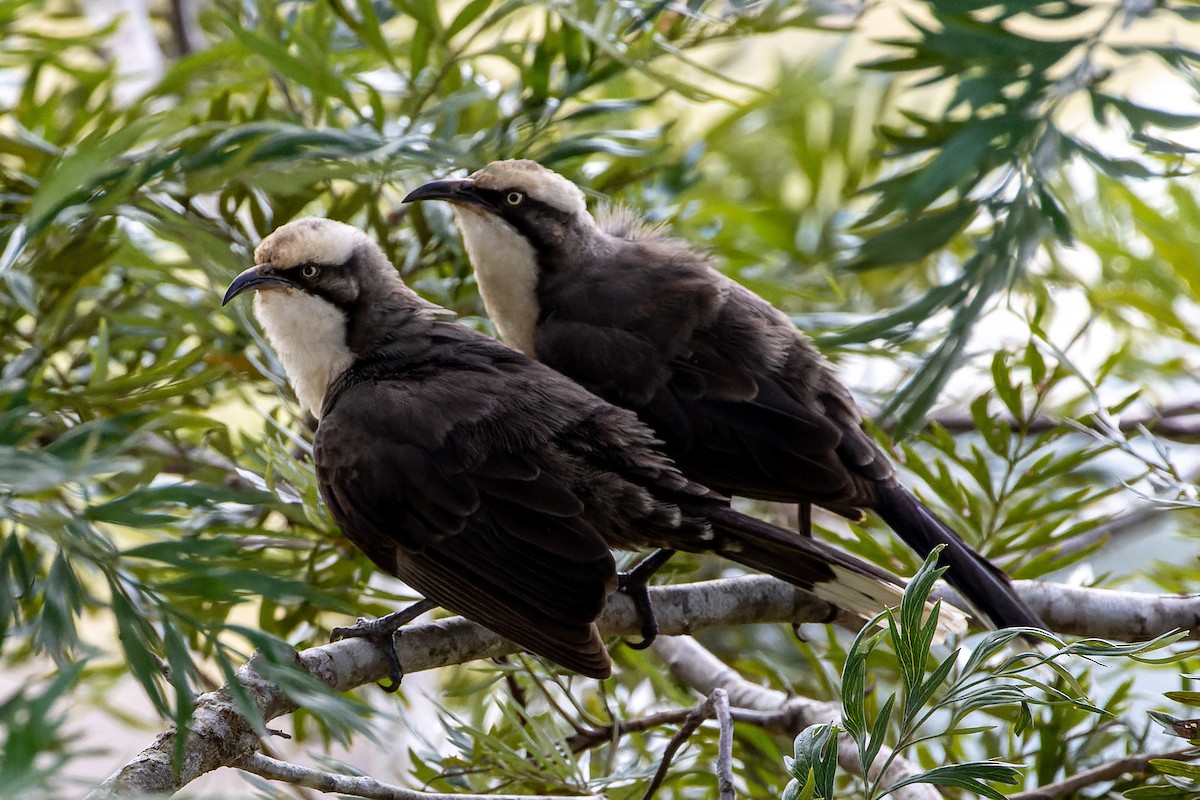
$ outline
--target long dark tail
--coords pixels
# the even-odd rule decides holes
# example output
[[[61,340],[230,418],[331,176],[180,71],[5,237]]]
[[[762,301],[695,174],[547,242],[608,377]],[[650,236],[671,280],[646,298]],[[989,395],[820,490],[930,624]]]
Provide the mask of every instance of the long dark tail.
[[[877,483],[878,501],[873,509],[911,548],[924,558],[939,544],[944,544],[938,563],[948,568],[943,578],[997,627],[1012,627],[1021,626],[1045,628],[1045,623],[1017,594],[1008,575],[976,552],[897,480]]]
[[[705,508],[716,537],[713,551],[727,558],[795,585],[838,607],[869,619],[886,608],[899,606],[904,584],[902,580],[884,570],[813,539],[800,536],[723,506]],[[961,633],[966,629],[966,617],[959,611],[943,604],[939,625],[940,634]]]

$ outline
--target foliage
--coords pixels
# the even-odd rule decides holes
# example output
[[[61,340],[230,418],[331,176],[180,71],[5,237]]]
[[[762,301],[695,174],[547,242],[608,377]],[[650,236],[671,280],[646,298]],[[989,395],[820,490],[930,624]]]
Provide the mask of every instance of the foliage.
[[[931,556],[909,583],[898,611],[882,613],[873,622],[886,621],[886,628],[864,627],[850,647],[841,675],[842,725],[855,744],[864,773],[875,774],[856,795],[872,800],[911,784],[924,783],[963,789],[992,800],[1005,797],[991,784],[1017,785],[1022,766],[994,760],[952,760],[900,780],[883,783],[889,767],[918,743],[935,738],[973,737],[997,725],[966,724],[986,713],[1001,721],[1017,712],[1009,724],[1015,738],[1033,734],[1033,706],[1067,707],[1098,715],[1107,712],[1092,705],[1067,664],[1076,659],[1129,658],[1140,659],[1181,639],[1184,633],[1169,634],[1146,643],[1122,645],[1096,640],[1082,640],[1069,644],[1035,629],[1006,629],[982,637],[967,654],[958,648],[943,657],[932,652],[937,620],[932,614],[923,620],[925,605],[943,569],[936,568],[936,554]],[[836,753],[838,725],[828,724],[809,727],[796,738],[793,758],[785,760],[793,778],[783,794],[785,800],[807,796],[832,800],[838,768]],[[867,708],[868,659],[885,639],[900,671],[900,693],[871,698],[872,709]],[[1025,645],[1044,640],[1054,648],[1016,651],[1025,636]]]
[[[911,428],[929,410],[965,350],[971,330],[995,297],[1031,275],[1038,249],[1073,242],[1072,223],[1063,212],[1061,195],[1068,190],[1059,178],[1075,158],[1104,174],[1122,180],[1149,178],[1179,170],[1192,150],[1168,138],[1170,131],[1193,127],[1200,116],[1151,108],[1113,93],[1113,73],[1104,67],[1107,53],[1155,55],[1188,76],[1188,66],[1199,54],[1179,46],[1131,48],[1107,40],[1112,31],[1145,15],[1187,20],[1194,10],[1185,4],[1137,5],[1118,2],[1105,9],[1103,22],[1079,35],[1077,23],[1097,6],[1078,2],[990,3],[931,2],[931,22],[909,19],[911,35],[887,41],[897,51],[865,66],[885,72],[920,74],[923,87],[950,83],[949,96],[933,114],[904,110],[906,125],[881,131],[893,158],[903,166],[866,190],[875,200],[857,225],[866,237],[848,264],[862,270],[924,258],[964,231],[970,250],[953,279],[899,310],[842,333],[841,341],[861,341],[901,332],[940,310],[953,309],[946,337],[884,409],[897,414],[901,428]],[[1129,157],[1115,157],[1066,128],[1068,105],[1082,96],[1098,122],[1125,126],[1137,151]]]
[[[1149,760],[1149,765],[1166,780],[1161,784],[1142,786],[1124,792],[1123,796],[1132,800],[1194,800],[1200,796],[1200,771],[1195,764],[1188,763],[1178,758],[1161,758]],[[1183,739],[1193,748],[1200,746],[1200,720],[1177,718],[1167,713],[1152,711],[1150,716],[1169,735]],[[1200,706],[1200,693],[1192,691],[1166,692],[1167,698],[1191,707]],[[1194,680],[1197,676],[1182,676]]]
[[[537,158],[600,194],[634,203],[711,249],[724,268],[790,313],[846,363],[848,379],[911,431],[940,396],[968,397],[970,432],[935,426],[896,453],[966,536],[1026,578],[1087,563],[1108,583],[1130,577],[1098,551],[1110,509],[1146,497],[1191,503],[1188,473],[1149,431],[1122,428],[1120,417],[1194,389],[1197,207],[1187,176],[1195,154],[1168,134],[1195,119],[1122,92],[1122,66],[1152,61],[1180,86],[1194,88],[1194,52],[1157,38],[1152,22],[1194,23],[1189,3],[923,3],[867,65],[857,49],[874,23],[815,4],[552,2],[217,2],[201,11],[206,48],[174,59],[147,94],[125,103],[112,45],[118,26],[88,23],[71,4],[0,0],[0,602],[0,664],[35,678],[0,701],[0,786],[52,786],[80,750],[62,709],[87,705],[129,725],[128,711],[102,697],[129,675],[160,719],[185,725],[194,693],[221,682],[256,648],[284,669],[289,646],[315,642],[348,615],[385,612],[408,597],[405,588],[379,579],[323,514],[306,454],[311,435],[245,308],[217,311],[220,289],[251,260],[254,243],[283,221],[311,212],[366,227],[420,292],[486,328],[474,284],[444,209],[397,210],[405,188],[433,175],[513,155]],[[649,655],[618,647],[619,677],[599,686],[573,681],[532,660],[448,672],[439,712],[449,745],[414,743],[416,779],[449,789],[638,793],[670,736],[659,729],[568,757],[560,743],[581,724],[597,726],[694,701]],[[1030,782],[1126,752],[1143,740],[1126,685],[1106,685],[1082,667],[1071,675],[1110,715],[1102,725],[1074,706],[1032,709],[1022,735],[981,735],[969,754],[952,738],[913,745],[922,764],[998,759],[1026,764]],[[748,676],[818,697],[840,697],[838,677],[867,654],[834,634],[798,643],[778,631],[728,630],[705,641]],[[787,777],[777,766],[791,739],[739,725],[739,787],[756,796],[778,796]],[[297,715],[297,736],[362,741],[363,706],[294,684],[321,712]],[[701,728],[661,792],[688,797],[708,789],[716,736]],[[845,548],[909,574],[918,560],[888,537],[858,527],[836,533]],[[913,676],[874,649],[875,698],[902,694]],[[1149,577],[1174,590],[1194,579],[1174,561]],[[1033,734],[1062,746],[1031,757],[1022,746]],[[1019,718],[996,710],[1001,727]]]

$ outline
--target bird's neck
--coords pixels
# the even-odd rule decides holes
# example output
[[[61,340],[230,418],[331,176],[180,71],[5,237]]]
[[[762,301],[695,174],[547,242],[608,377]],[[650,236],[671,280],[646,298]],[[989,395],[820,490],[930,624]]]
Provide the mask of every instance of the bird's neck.
[[[396,277],[394,285],[378,286],[345,311],[320,297],[295,290],[271,290],[255,293],[254,311],[287,374],[288,380],[304,408],[320,419],[328,388],[356,361],[386,353],[404,355],[427,347],[436,307],[419,298]]]
[[[529,241],[514,228],[493,216],[456,208],[455,212],[467,254],[472,264],[487,313],[506,344],[530,356],[534,355],[535,330],[540,311],[537,298],[538,270],[537,254]]]
[[[446,310],[425,301],[397,279],[395,284],[387,287],[353,309],[348,316],[347,342],[355,360],[375,357],[384,352],[394,355],[407,355],[427,348],[434,321],[439,314],[450,315]]]
[[[293,289],[260,291],[255,294],[254,311],[287,374],[288,379],[302,406],[315,416],[320,418],[323,399],[329,386],[355,359],[347,343],[347,316],[334,305],[319,297]]]

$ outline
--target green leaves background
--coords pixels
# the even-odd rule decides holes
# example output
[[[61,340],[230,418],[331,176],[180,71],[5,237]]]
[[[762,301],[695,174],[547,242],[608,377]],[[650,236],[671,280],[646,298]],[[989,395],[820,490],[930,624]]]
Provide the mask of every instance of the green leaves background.
[[[1183,420],[1194,407],[1197,206],[1188,133],[1195,124],[1195,8],[1190,4],[921,2],[901,17],[892,9],[781,2],[502,2],[216,2],[198,9],[206,47],[172,60],[148,94],[123,106],[109,46],[116,26],[88,23],[74,4],[0,0],[0,472],[0,664],[35,677],[0,703],[5,742],[0,784],[64,792],[59,767],[78,755],[65,710],[129,672],[163,720],[186,722],[193,694],[226,677],[256,647],[287,660],[283,644],[311,644],[350,615],[385,612],[402,600],[329,525],[303,455],[310,435],[246,309],[218,310],[218,294],[266,232],[301,213],[328,215],[370,229],[415,288],[486,329],[475,287],[444,208],[400,209],[399,198],[418,181],[506,156],[536,157],[602,196],[629,202],[713,252],[721,266],[794,316],[839,361],[869,410],[899,441],[894,454],[968,538],[1024,578],[1090,563],[1096,582],[1195,588],[1190,444],[1155,437],[1153,408]],[[447,674],[442,720],[462,755],[450,758],[418,745],[416,776],[437,786],[529,790],[580,790],[588,784],[630,797],[670,735],[657,732],[575,761],[554,748],[582,714],[604,719],[692,701],[645,655],[616,649],[623,668],[610,687],[575,688],[579,708],[542,698],[528,715],[506,696],[499,717],[489,716],[490,667]],[[1102,723],[1060,709],[1031,717],[1018,732],[1015,712],[989,712],[1002,727],[968,747],[948,736],[915,746],[925,766],[988,757],[1024,764],[1030,786],[1145,744],[1147,724],[1120,681],[1096,685],[1081,664],[1079,680],[1113,716]],[[838,697],[848,641],[793,642],[777,631],[730,630],[705,641],[749,676],[820,697]],[[1182,510],[1165,524],[1170,565],[1102,558],[1110,514],[1157,508],[1148,497]],[[782,795],[791,740],[739,727],[741,788],[757,797]],[[298,736],[361,741],[362,707],[344,700],[298,718]],[[906,575],[921,564],[893,540],[866,529],[837,530],[841,544]],[[715,738],[702,731],[663,791],[682,797],[704,784]],[[529,689],[557,685],[546,666],[524,661],[501,671]],[[872,668],[876,698],[901,691],[906,669],[895,659]],[[1123,78],[1134,67],[1170,87],[1152,97]],[[542,771],[524,768],[529,751],[547,754]],[[687,577],[715,574],[706,562]]]

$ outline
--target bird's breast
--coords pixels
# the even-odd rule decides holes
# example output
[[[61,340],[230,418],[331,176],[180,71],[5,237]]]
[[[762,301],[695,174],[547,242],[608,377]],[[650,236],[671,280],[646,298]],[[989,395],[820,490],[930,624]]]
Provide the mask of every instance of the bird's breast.
[[[354,360],[347,343],[347,323],[345,315],[340,309],[322,298],[294,289],[269,289],[256,292],[254,300],[254,312],[276,353],[301,404],[315,416],[320,418],[322,401],[330,384],[346,370]]]
[[[496,326],[505,343],[532,357],[534,353],[535,330],[539,314],[537,295],[538,271],[537,255],[532,245],[514,228],[502,220],[470,210],[456,208],[455,212],[466,250],[471,261],[488,315]]]

